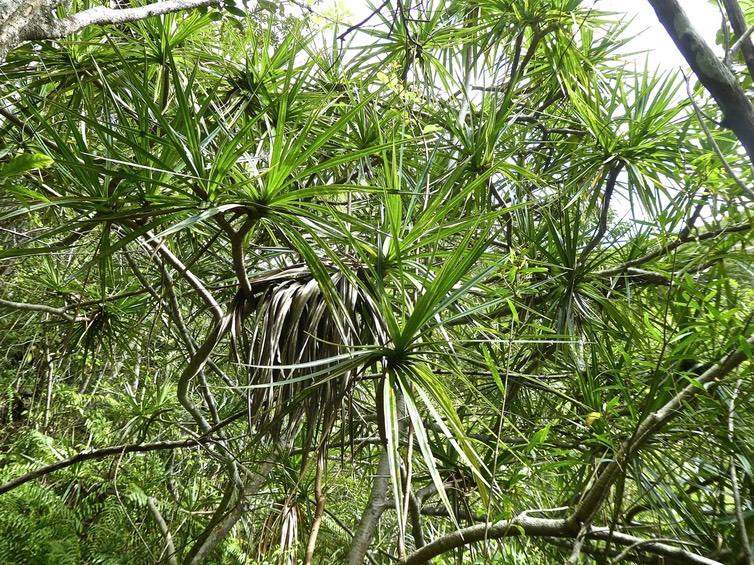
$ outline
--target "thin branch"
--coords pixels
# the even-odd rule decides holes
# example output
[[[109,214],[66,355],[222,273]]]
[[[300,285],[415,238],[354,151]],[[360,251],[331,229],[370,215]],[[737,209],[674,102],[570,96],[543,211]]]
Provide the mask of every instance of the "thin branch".
[[[204,543],[212,534],[215,529],[225,517],[235,494],[243,492],[243,486],[238,484],[240,482],[235,480],[226,481],[222,498],[221,499],[204,528],[202,532],[195,537],[193,546],[184,557],[183,562],[190,562],[195,554],[203,547]]]
[[[749,38],[754,32],[754,25],[747,29],[745,33],[734,43],[730,50],[728,54],[726,54],[725,62],[730,62],[736,55],[739,50],[746,44],[751,42]]]
[[[582,549],[584,544],[585,538],[588,528],[582,527],[573,544],[571,554],[568,559],[565,563],[565,565],[578,565],[581,560]]]
[[[741,543],[744,550],[744,559],[741,561],[746,565],[752,565],[752,552],[741,498],[736,466],[736,459],[735,455],[731,454],[729,460],[729,469],[735,512]],[[735,438],[735,405],[742,381],[739,379],[731,395],[728,405],[728,434],[731,444],[734,444]]]
[[[0,108],[0,115],[2,116],[22,132],[36,138],[45,146],[49,149],[55,152],[60,152],[59,146],[53,141],[48,139],[35,131],[28,123],[23,121],[6,108]]]
[[[593,272],[592,275],[600,277],[607,277],[620,275],[625,273],[630,269],[651,261],[659,257],[667,254],[684,244],[692,242],[697,243],[731,233],[737,233],[747,231],[754,229],[754,222],[748,222],[746,223],[734,224],[702,234],[692,235],[688,233],[681,233],[676,240],[641,257],[631,260],[612,268]]]
[[[192,339],[181,313],[177,295],[175,291],[175,287],[173,278],[168,269],[164,260],[160,264],[164,290],[167,295],[167,308],[168,314],[172,320],[176,325],[190,356],[194,355],[196,351],[196,347],[193,339]],[[132,270],[138,270],[138,266],[128,257]],[[143,285],[147,282],[145,278],[141,279]],[[163,301],[158,297],[161,302]]]
[[[172,540],[172,536],[168,527],[156,504],[156,500],[152,497],[147,497],[147,503],[148,507],[158,525],[159,528],[165,540],[166,546],[166,558],[169,565],[177,565],[176,550]]]
[[[671,280],[668,276],[657,272],[630,267],[627,267],[621,274],[630,278],[632,283],[662,285],[670,285]],[[616,275],[610,274],[605,275],[601,272],[593,274],[597,276],[609,278]]]
[[[197,565],[203,562],[242,517],[248,508],[249,499],[257,494],[263,485],[274,465],[271,461],[265,461],[253,478],[240,495],[236,504],[211,531],[203,540],[198,548],[193,548],[189,555],[184,562],[185,565]]]
[[[705,121],[704,114],[694,98],[691,88],[689,78],[684,76],[687,92],[691,103],[694,109],[699,122],[706,136],[714,151],[727,173],[734,181],[750,198],[754,199],[754,193],[739,177],[731,167],[711,133]]]
[[[164,310],[168,315],[169,319],[175,323],[178,329],[178,335],[181,339],[190,355],[194,355],[198,346],[196,341],[191,335],[184,323],[180,312],[176,313],[172,298],[170,302],[163,298],[151,284],[127,251],[125,257],[132,271],[144,288],[152,297]],[[236,390],[236,385],[214,361],[209,360],[208,364],[212,369],[225,383],[232,390]],[[148,247],[142,242],[138,242],[146,251],[149,256]],[[162,263],[162,272],[169,274]]]
[[[219,321],[210,332],[184,369],[178,381],[177,388],[177,396],[179,401],[194,419],[202,432],[206,432],[212,428],[190,398],[189,386],[192,379],[198,375],[205,365],[215,348],[229,330],[233,309],[231,303],[230,313]]]
[[[23,303],[16,302],[0,299],[0,307],[3,307],[26,311],[36,311],[50,314],[61,317],[68,321],[88,321],[87,317],[72,316],[66,312],[67,308],[57,308],[41,304]]]
[[[144,452],[163,450],[171,450],[197,446],[216,441],[211,435],[246,415],[246,409],[231,415],[212,428],[207,433],[200,437],[181,440],[133,444],[125,444],[97,449],[87,450],[80,452],[74,456],[42,467],[0,485],[0,495],[16,488],[30,481],[41,477],[61,469],[66,468],[84,461],[101,459],[115,455],[121,456],[127,453]]]
[[[373,17],[377,14],[388,4],[390,0],[384,0],[382,4],[373,11],[365,18],[361,21],[355,24],[350,26],[343,32],[337,36],[338,41],[343,41],[347,35],[359,28],[365,24]]]
[[[702,196],[702,201],[698,203],[695,207],[688,220],[684,228],[679,233],[679,237],[684,237],[688,235],[701,215],[704,208],[707,204],[709,199],[709,193],[707,193]],[[694,193],[692,200],[697,195]]]
[[[582,265],[588,255],[600,242],[606,233],[607,227],[607,221],[612,197],[617,181],[617,179],[623,167],[623,163],[619,161],[613,164],[608,173],[606,181],[605,190],[602,199],[602,203],[597,231],[582,251],[579,257],[578,263]]]
[[[178,449],[197,446],[214,440],[209,437],[170,441],[166,441],[150,443],[126,444],[82,451],[74,456],[39,468],[0,485],[0,495],[16,488],[23,484],[61,469],[66,468],[84,461],[100,459],[116,455],[122,455],[128,453],[145,452]]]
[[[621,553],[617,550],[603,547],[583,545],[582,549],[582,553],[587,555],[598,556],[600,560],[604,561],[606,557],[614,557]],[[623,557],[623,561],[633,562],[643,564],[651,563],[652,564],[658,564],[662,562],[661,558],[647,558],[647,556],[633,556],[629,553]],[[574,542],[570,540],[562,538],[546,537],[542,540],[551,545],[571,550]]]
[[[173,279],[167,268],[167,260],[165,255],[161,256],[159,265],[164,282],[163,286],[168,295],[169,301],[165,301],[151,286],[129,254],[126,254],[127,261],[141,283],[158,302],[164,305],[166,311],[178,328],[178,332],[183,340],[189,355],[189,363],[184,370],[178,382],[178,400],[194,419],[203,432],[210,428],[206,420],[195,406],[189,395],[188,388],[189,380],[198,375],[203,396],[212,417],[212,423],[217,425],[220,420],[214,398],[203,375],[202,371],[204,364],[210,362],[208,358],[217,343],[215,343],[202,359],[196,353],[203,348],[198,349],[183,320],[178,302]],[[147,251],[151,248],[143,241],[138,241],[139,245]],[[214,326],[221,329],[223,325],[223,318]],[[224,374],[218,366],[216,372],[223,378]],[[215,338],[218,342],[223,335]],[[209,297],[214,301],[211,293]],[[190,375],[186,371],[193,371]],[[209,345],[205,342],[204,347]]]
[[[632,438],[625,442],[596,479],[569,520],[573,529],[583,523],[589,523],[608,495],[613,484],[618,479],[625,464],[658,432],[679,415],[683,406],[696,396],[706,390],[704,385],[723,379],[747,359],[746,346],[741,346],[728,354],[698,377],[696,382],[688,385],[658,410],[650,414],[638,426]],[[746,341],[748,348],[754,347],[754,334]]]
[[[738,0],[722,0],[729,20],[734,32],[739,38],[726,54],[724,62],[729,64],[734,58],[738,50],[742,50],[747,69],[752,79],[754,79],[754,46],[750,38],[751,34],[754,30],[754,26],[748,29],[745,17]]]
[[[629,545],[622,551],[614,556],[609,565],[615,565],[625,560],[630,553],[648,544],[667,542],[676,543],[681,543],[676,540],[665,538],[655,538],[653,539],[641,539]]]
[[[187,268],[179,258],[168,249],[164,242],[156,240],[154,234],[149,230],[143,240],[147,244],[153,254],[159,253],[165,261],[173,267],[189,284],[197,293],[202,300],[211,311],[216,323],[223,319],[223,313],[222,309],[212,294],[203,283],[192,271]],[[138,222],[126,222],[132,229],[138,229],[142,227]]]
[[[323,453],[320,453],[318,457],[314,484],[315,510],[306,549],[304,561],[304,565],[312,565],[318,535],[323,519],[325,511],[326,495],[322,487],[322,482],[326,460]]]

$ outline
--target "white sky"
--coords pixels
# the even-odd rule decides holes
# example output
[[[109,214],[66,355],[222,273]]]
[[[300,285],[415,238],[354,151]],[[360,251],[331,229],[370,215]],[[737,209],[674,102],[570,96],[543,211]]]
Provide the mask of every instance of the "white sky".
[[[656,65],[664,70],[688,66],[658,20],[648,0],[596,0],[595,4],[598,9],[606,11],[627,12],[627,19],[634,18],[629,31],[638,37],[634,44],[630,46],[632,50],[641,51],[650,50],[649,59],[651,65]],[[711,47],[715,48],[715,36],[721,25],[722,19],[719,10],[707,0],[682,0],[683,8],[699,32]]]
[[[689,69],[687,64],[659,22],[648,0],[586,0],[581,6],[587,9],[591,6],[599,10],[626,14],[626,21],[632,20],[627,32],[636,38],[626,46],[627,53],[636,53],[636,62],[642,66],[646,61],[650,67],[656,67],[660,70],[677,72],[681,69]],[[719,9],[708,0],[682,0],[682,6],[697,30],[712,48],[719,52],[722,51],[715,44],[715,37],[723,21]],[[365,19],[371,12],[366,0],[324,0],[324,4],[344,6],[352,15],[351,22],[359,22]],[[636,214],[640,217],[644,214],[639,210],[630,211],[625,195],[616,194],[614,206],[619,215],[628,218]],[[371,0],[372,4],[379,5],[382,0]]]
[[[590,5],[602,11],[625,12],[627,21],[634,18],[628,32],[638,37],[628,47],[630,52],[643,52],[649,50],[649,64],[665,70],[687,68],[687,65],[659,22],[648,0],[587,0],[581,6],[588,9]],[[682,0],[683,7],[697,29],[711,47],[715,48],[715,36],[721,25],[721,16],[719,10],[708,0]],[[366,0],[324,0],[322,6],[340,5],[353,15],[348,19],[352,22],[360,22],[370,14],[372,9],[368,7]],[[371,0],[374,5],[380,5],[382,0]],[[637,58],[643,63],[646,56],[642,55]]]

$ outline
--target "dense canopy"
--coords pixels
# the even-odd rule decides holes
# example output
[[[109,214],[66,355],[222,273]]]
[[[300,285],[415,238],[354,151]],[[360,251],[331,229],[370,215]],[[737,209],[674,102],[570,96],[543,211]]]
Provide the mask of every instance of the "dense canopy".
[[[754,193],[752,97],[754,3],[723,0],[717,51],[702,43],[673,0],[650,2],[687,59],[690,71],[661,73],[652,54],[636,56],[622,15],[604,12],[598,2],[574,0],[385,1],[360,23],[318,4],[118,1],[105,10],[86,0],[0,2],[0,403],[0,562],[21,564],[524,563],[751,563],[754,522]]]

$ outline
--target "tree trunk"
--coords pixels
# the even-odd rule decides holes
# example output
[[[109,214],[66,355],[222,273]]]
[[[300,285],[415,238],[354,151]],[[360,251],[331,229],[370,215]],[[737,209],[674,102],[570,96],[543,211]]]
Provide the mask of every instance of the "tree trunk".
[[[688,63],[699,80],[713,97],[723,112],[725,124],[732,129],[742,144],[752,163],[754,163],[754,108],[729,68],[722,63],[695,29],[677,0],[649,0],[659,20]]]
[[[387,450],[383,449],[375,476],[369,500],[354,536],[346,564],[351,565],[362,565],[365,559],[372,538],[385,507],[385,502],[390,482],[390,456]]]

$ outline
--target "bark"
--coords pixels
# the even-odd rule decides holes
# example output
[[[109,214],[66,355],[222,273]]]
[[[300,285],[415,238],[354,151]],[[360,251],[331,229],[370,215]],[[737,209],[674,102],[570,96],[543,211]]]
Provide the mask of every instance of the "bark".
[[[23,303],[0,299],[0,308],[7,308],[28,311],[36,311],[61,317],[67,321],[76,322],[85,322],[90,320],[88,318],[80,316],[73,316],[67,313],[70,308],[57,308],[41,304]]]
[[[209,357],[215,348],[230,328],[231,312],[229,315],[214,327],[205,340],[203,344],[199,347],[182,373],[178,381],[177,390],[177,396],[179,401],[186,410],[194,419],[201,431],[205,432],[211,428],[201,412],[196,406],[191,398],[190,391],[190,386],[192,379],[198,375],[208,361]]]
[[[566,519],[545,519],[529,517],[523,514],[513,519],[492,523],[480,524],[461,529],[430,543],[407,557],[400,565],[418,565],[430,559],[452,550],[475,542],[521,536],[576,539],[579,534]],[[618,532],[610,532],[608,528],[587,529],[584,536],[586,540],[611,541],[614,545],[627,546],[634,546],[640,551],[672,559],[676,563],[684,563],[696,565],[722,565],[720,562],[692,553],[668,544],[640,538]]]
[[[608,495],[613,485],[621,474],[626,463],[651,439],[681,413],[682,407],[696,396],[705,391],[704,385],[720,380],[726,377],[748,358],[746,349],[754,347],[754,334],[747,339],[747,345],[734,350],[698,377],[697,382],[688,385],[658,410],[648,415],[639,425],[632,438],[625,442],[594,482],[569,520],[573,527],[590,522]]]
[[[202,439],[190,439],[178,441],[169,441],[149,443],[119,445],[98,449],[83,451],[72,457],[37,469],[0,485],[0,495],[20,486],[25,483],[56,471],[84,461],[101,459],[106,457],[130,453],[177,449],[195,446],[211,441],[211,437]]]
[[[678,0],[649,0],[656,13],[658,18],[698,78],[719,105],[725,117],[724,123],[731,128],[742,144],[750,159],[754,164],[754,108],[729,68],[722,63],[695,29],[682,8]]]
[[[747,223],[733,224],[701,234],[682,233],[678,235],[676,240],[664,246],[660,247],[646,255],[626,262],[620,265],[603,270],[593,272],[592,275],[599,277],[610,277],[625,274],[630,274],[631,269],[649,262],[659,257],[666,256],[676,249],[687,243],[697,243],[723,236],[727,234],[740,232],[754,230],[754,222],[745,222]]]
[[[747,32],[747,26],[743,12],[737,0],[723,0],[723,4],[732,28],[738,41],[741,41],[741,51],[750,76],[754,79],[754,45],[750,37],[745,37]]]
[[[55,0],[22,0],[18,2],[6,2],[0,5],[5,9],[0,11],[0,53],[0,64],[4,61],[8,53],[24,41],[31,40],[59,39],[75,33],[88,26],[102,24],[117,24],[138,21],[149,17],[219,4],[218,0],[168,0],[134,8],[114,9],[100,6],[81,11],[62,18],[55,17],[54,13],[60,1]]]
[[[166,546],[165,552],[168,565],[177,565],[176,552],[170,531],[156,504],[156,500],[152,497],[147,497],[147,503],[148,507],[158,525],[159,528],[165,540]]]
[[[201,437],[174,441],[165,441],[150,443],[126,444],[83,451],[72,457],[42,467],[0,485],[0,495],[20,486],[25,483],[44,476],[58,470],[63,469],[84,461],[101,459],[112,456],[121,456],[127,453],[141,453],[153,451],[179,449],[197,446],[216,441],[211,435],[215,432],[235,421],[246,414],[245,410],[229,417],[210,429],[208,433]]]
[[[517,536],[564,538],[576,540],[583,533],[586,539],[609,540],[611,544],[635,547],[642,552],[672,558],[680,562],[703,565],[718,565],[719,562],[661,543],[632,536],[604,528],[594,528],[590,526],[591,521],[607,497],[615,481],[619,478],[626,463],[650,440],[680,414],[683,406],[699,394],[705,392],[704,385],[721,380],[732,372],[748,358],[746,351],[754,346],[754,334],[747,339],[747,344],[732,351],[698,377],[697,382],[689,385],[659,409],[648,416],[638,427],[634,436],[625,443],[588,490],[573,514],[567,519],[545,519],[531,518],[523,514],[511,520],[476,525],[460,530],[432,542],[408,556],[402,565],[417,565],[427,560],[459,547],[481,541]]]
[[[605,188],[602,199],[598,228],[596,232],[581,252],[578,261],[579,264],[583,264],[592,250],[601,242],[606,232],[611,200],[619,175],[623,168],[623,163],[616,161],[610,167],[606,179]]]
[[[323,455],[319,455],[317,463],[314,488],[315,504],[315,510],[306,549],[304,565],[311,565],[313,561],[317,538],[325,512],[326,496],[322,486],[322,482],[324,471],[325,459]]]
[[[414,544],[417,549],[423,547],[426,543],[424,538],[421,517],[421,506],[417,498],[411,490],[408,491],[409,503],[409,515],[411,522],[412,534],[414,538]]]
[[[383,449],[374,480],[369,500],[354,536],[346,564],[351,565],[362,565],[366,557],[371,540],[379,522],[380,518],[386,507],[385,502],[390,483],[390,455],[387,450]]]
[[[184,565],[199,565],[228,534],[247,511],[250,499],[259,492],[273,466],[273,462],[265,462],[260,468],[255,476],[246,487],[233,508],[226,514],[190,552],[184,561]]]

